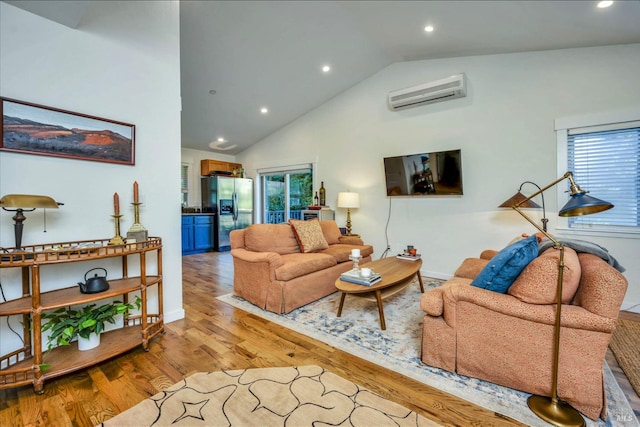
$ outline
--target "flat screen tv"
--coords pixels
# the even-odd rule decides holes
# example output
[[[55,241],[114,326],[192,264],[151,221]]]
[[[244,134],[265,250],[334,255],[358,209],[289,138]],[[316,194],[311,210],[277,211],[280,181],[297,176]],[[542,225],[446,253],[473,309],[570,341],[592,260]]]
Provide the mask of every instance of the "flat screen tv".
[[[441,151],[391,157],[384,158],[385,179],[387,196],[438,196],[463,195],[463,190],[461,150]]]

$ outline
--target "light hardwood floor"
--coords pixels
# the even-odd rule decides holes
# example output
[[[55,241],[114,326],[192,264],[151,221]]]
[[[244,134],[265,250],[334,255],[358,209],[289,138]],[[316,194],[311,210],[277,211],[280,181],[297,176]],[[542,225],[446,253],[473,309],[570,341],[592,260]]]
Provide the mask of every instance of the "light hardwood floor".
[[[91,426],[122,412],[186,376],[199,371],[313,364],[319,365],[445,425],[466,426],[512,426],[521,424],[505,417],[474,405],[351,355],[335,349],[325,344],[219,302],[215,297],[232,291],[233,269],[230,253],[207,253],[183,257],[183,290],[186,318],[166,325],[166,332],[152,341],[148,353],[139,348],[89,369],[46,382],[44,395],[35,395],[31,386],[0,391],[0,426]],[[613,359],[613,370],[621,380],[626,380]],[[640,321],[640,315],[624,314],[626,318]]]

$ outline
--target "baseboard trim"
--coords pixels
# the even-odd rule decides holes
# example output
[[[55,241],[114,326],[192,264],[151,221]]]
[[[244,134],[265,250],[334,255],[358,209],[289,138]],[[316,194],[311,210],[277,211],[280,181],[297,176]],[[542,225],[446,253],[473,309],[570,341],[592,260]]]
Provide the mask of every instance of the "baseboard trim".
[[[180,320],[185,318],[185,313],[184,309],[179,309],[181,310],[177,310],[170,312],[164,314],[164,323],[170,323],[174,321]]]
[[[441,273],[432,271],[428,271],[420,270],[420,274],[424,277],[428,277],[443,280],[447,280],[453,277],[451,274]]]
[[[626,311],[640,314],[640,303],[631,301],[623,301],[623,303],[621,307],[621,311]]]

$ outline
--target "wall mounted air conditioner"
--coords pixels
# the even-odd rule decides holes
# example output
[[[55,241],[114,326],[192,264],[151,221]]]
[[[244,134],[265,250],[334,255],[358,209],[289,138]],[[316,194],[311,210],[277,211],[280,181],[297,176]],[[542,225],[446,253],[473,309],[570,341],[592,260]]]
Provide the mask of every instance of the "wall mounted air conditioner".
[[[459,98],[466,96],[466,83],[464,74],[458,74],[439,80],[407,88],[393,91],[388,94],[388,103],[391,110],[397,110]]]

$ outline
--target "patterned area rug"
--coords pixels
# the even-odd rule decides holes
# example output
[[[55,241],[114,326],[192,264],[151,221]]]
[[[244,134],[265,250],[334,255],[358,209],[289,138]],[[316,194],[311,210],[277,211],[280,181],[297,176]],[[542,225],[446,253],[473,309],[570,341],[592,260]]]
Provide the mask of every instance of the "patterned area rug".
[[[383,331],[380,327],[376,303],[347,295],[341,318],[336,317],[340,294],[335,293],[283,316],[265,311],[242,299],[229,294],[218,297],[221,301],[326,343],[340,349],[478,405],[517,420],[531,426],[549,426],[529,410],[526,401],[529,394],[477,379],[459,375],[423,364],[419,357],[420,352],[422,321],[424,314],[420,309],[419,302],[421,295],[417,281],[403,291],[385,300],[384,309],[387,329]],[[585,418],[588,426],[633,426],[638,425],[629,403],[606,363],[604,367],[608,414],[607,421],[595,421]],[[439,286],[441,281],[423,277],[425,290]],[[630,424],[627,417],[633,417]]]
[[[307,366],[280,368],[263,368],[194,374],[102,424],[106,426],[309,426],[315,425],[358,426],[437,426],[440,425],[318,366]]]
[[[640,323],[629,320],[618,319],[617,326],[610,343],[610,347],[620,366],[628,378],[636,393],[640,396]]]

